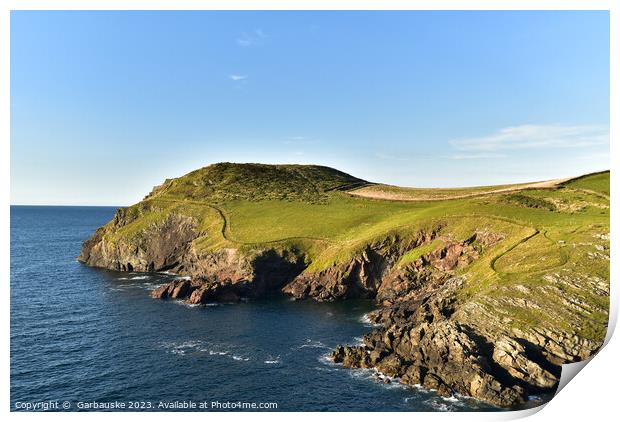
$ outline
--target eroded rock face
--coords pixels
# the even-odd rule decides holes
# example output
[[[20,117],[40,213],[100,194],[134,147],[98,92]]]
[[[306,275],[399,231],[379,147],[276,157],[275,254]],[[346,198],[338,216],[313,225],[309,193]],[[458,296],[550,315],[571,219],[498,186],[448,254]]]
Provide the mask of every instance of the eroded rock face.
[[[105,234],[122,232],[123,228],[136,218],[126,214],[126,210],[119,209],[111,223],[97,230],[95,234],[84,243],[78,260],[91,266],[121,271],[155,272],[166,271],[191,277],[191,283],[180,280],[176,280],[155,290],[152,297],[188,300],[191,303],[204,303],[212,301],[236,302],[241,297],[260,297],[272,291],[280,289],[301,273],[306,266],[305,257],[294,250],[256,249],[242,252],[235,248],[223,248],[210,252],[206,252],[195,249],[192,242],[198,237],[206,234],[198,232],[196,221],[190,217],[172,213],[163,221],[151,224],[131,236],[114,236],[115,241],[109,241]]]
[[[204,304],[213,302],[230,303],[234,303],[239,302],[241,298],[238,286],[232,283],[211,282],[207,280],[201,279],[188,280],[184,279],[178,279],[161,286],[151,292],[151,297],[158,299],[171,299],[182,300],[190,304]]]
[[[559,379],[560,364],[567,361],[555,355],[552,359],[541,344],[554,346],[554,342],[538,333],[528,334],[540,337],[537,343],[526,340],[527,335],[506,335],[481,321],[474,326],[458,312],[459,308],[456,292],[462,288],[464,277],[454,277],[454,271],[468,265],[479,257],[479,250],[473,243],[487,247],[501,241],[503,236],[490,233],[477,233],[465,242],[456,242],[446,239],[441,246],[403,267],[392,267],[383,273],[375,295],[383,307],[369,314],[370,321],[381,326],[364,337],[364,346],[340,346],[331,354],[334,361],[350,368],[372,368],[390,377],[395,377],[405,384],[418,384],[444,395],[460,394],[469,396],[503,407],[519,405],[532,393],[553,391]]]
[[[347,263],[335,265],[319,272],[306,271],[284,287],[283,292],[297,299],[312,298],[319,301],[331,301],[349,298],[377,298],[386,305],[410,299],[429,283],[449,277],[454,270],[465,267],[478,258],[480,252],[471,245],[477,238],[476,234],[462,243],[445,238],[445,244],[404,267],[395,267],[396,260],[406,251],[430,242],[438,236],[435,231],[420,232],[417,237],[404,244],[397,238],[389,239],[379,244],[368,245],[364,251]],[[485,242],[489,242],[486,235],[484,235]]]
[[[480,232],[463,241],[440,237],[436,231],[422,232],[406,241],[395,236],[369,245],[348,261],[317,272],[307,271],[308,262],[296,250],[278,250],[267,248],[255,250],[224,248],[211,252],[198,251],[192,247],[192,241],[201,235],[193,218],[172,214],[164,221],[146,228],[141,236],[112,243],[105,241],[105,228],[99,229],[92,238],[85,242],[79,259],[89,265],[124,271],[171,271],[190,277],[175,280],[152,291],[151,296],[157,299],[181,300],[191,304],[218,302],[234,303],[246,298],[259,297],[277,289],[295,298],[331,301],[349,298],[376,298],[381,307],[367,316],[381,326],[364,337],[364,346],[340,346],[334,350],[331,358],[349,368],[373,368],[406,384],[419,384],[445,395],[457,393],[474,397],[499,406],[514,406],[524,401],[530,393],[553,390],[557,384],[562,363],[580,360],[591,355],[601,345],[547,329],[506,332],[497,321],[486,323],[484,306],[467,302],[468,310],[481,317],[473,320],[462,310],[466,307],[458,303],[456,292],[462,288],[464,278],[455,274],[479,258],[482,250],[501,241],[505,237],[500,233]],[[437,240],[440,246],[404,265],[396,265],[407,251]],[[120,210],[108,230],[119,230],[133,218]]]
[[[376,252],[368,251],[344,265],[338,265],[318,273],[301,274],[290,283],[283,288],[283,292],[297,299],[312,298],[319,301],[331,301],[353,297],[362,298],[370,298],[374,297],[381,279],[383,260]]]
[[[387,238],[383,241],[371,244],[348,262],[338,264],[318,272],[305,271],[282,289],[284,293],[298,299],[311,298],[318,301],[332,301],[349,298],[375,298],[387,275],[403,252],[429,242],[437,236],[435,231],[428,232],[420,232],[415,238],[406,240],[395,237]]]
[[[499,406],[513,406],[524,402],[528,392],[553,389],[557,382],[557,367],[554,375],[528,358],[524,348],[514,339],[504,338],[494,346],[490,339],[453,319],[454,309],[454,293],[462,284],[462,278],[452,278],[415,300],[385,308],[370,315],[370,320],[384,325],[365,337],[363,346],[339,346],[332,354],[333,360],[351,368],[374,368],[386,375],[400,378],[401,383],[418,384],[444,395],[461,394],[474,397]]]
[[[192,240],[198,236],[195,220],[189,217],[175,214],[171,214],[162,222],[147,227],[141,235],[130,240],[122,238],[115,242],[109,242],[105,240],[104,235],[106,227],[99,228],[93,236],[84,243],[78,260],[91,266],[123,271],[137,271],[141,272],[175,270],[180,266]],[[131,221],[125,214],[125,209],[119,209],[116,214],[109,230],[119,230]]]
[[[150,296],[159,299],[179,299],[191,304],[203,304],[213,302],[237,302],[243,298],[256,298],[278,289],[291,280],[302,271],[305,266],[303,258],[287,251],[277,252],[273,250],[263,251],[254,255],[251,259],[246,256],[240,258],[236,250],[221,250],[217,254],[224,254],[220,261],[212,256],[205,262],[201,263],[205,276],[194,276],[191,280],[177,279],[154,290]],[[230,267],[225,264],[230,263]]]

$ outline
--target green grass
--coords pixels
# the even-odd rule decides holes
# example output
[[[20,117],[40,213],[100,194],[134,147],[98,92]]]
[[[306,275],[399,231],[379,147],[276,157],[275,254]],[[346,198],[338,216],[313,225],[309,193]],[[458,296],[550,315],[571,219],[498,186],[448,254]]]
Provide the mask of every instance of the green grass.
[[[596,173],[589,175],[584,176],[577,178],[565,183],[565,186],[570,188],[577,189],[583,189],[590,190],[601,193],[608,196],[610,195],[610,174],[609,170],[604,172]]]
[[[433,251],[442,246],[444,242],[440,239],[434,239],[434,240],[426,244],[421,245],[410,250],[403,254],[395,266],[400,267],[405,266],[410,263],[416,261],[424,255]]]
[[[552,211],[556,211],[556,206],[551,202],[542,198],[538,198],[534,196],[530,196],[526,194],[517,193],[511,194],[504,196],[507,202],[515,204],[519,206],[530,208],[538,208],[547,210]]]
[[[331,168],[322,166],[246,164],[220,163],[196,170],[180,178],[168,180],[151,193],[151,197],[163,197],[180,199],[199,200],[206,200],[217,203],[224,201],[238,200],[259,201],[267,200],[315,202],[324,202],[328,197],[327,192],[346,188],[364,186],[367,182]]]
[[[504,255],[495,261],[494,270],[500,273],[507,273],[511,274],[520,273],[530,273],[556,267],[565,262],[565,258],[562,253],[560,247],[553,241],[545,237],[544,233],[539,233],[519,244],[508,254]]]
[[[546,323],[572,330],[586,338],[599,339],[604,334],[609,298],[594,294],[585,280],[580,288],[546,280],[550,275],[567,273],[577,277],[609,279],[609,261],[590,257],[610,244],[598,237],[609,232],[609,172],[585,176],[565,183],[564,188],[530,190],[464,198],[414,202],[373,199],[350,195],[346,190],[364,185],[364,181],[332,169],[316,166],[280,166],[220,164],[198,170],[180,178],[167,181],[142,202],[127,209],[126,213],[133,221],[118,230],[108,230],[106,241],[117,242],[148,235],[149,228],[161,223],[173,213],[193,218],[201,234],[192,246],[198,250],[213,251],[225,246],[249,250],[263,247],[280,248],[294,247],[305,255],[309,265],[306,271],[319,271],[357,256],[370,244],[379,244],[388,238],[413,239],[419,231],[438,230],[442,238],[463,240],[480,231],[501,233],[505,238],[495,245],[483,248],[480,258],[459,272],[467,276],[468,282],[459,293],[459,300],[475,302],[505,316],[508,325],[517,328]],[[440,199],[472,192],[487,192],[506,186],[463,189],[421,190],[425,196]],[[441,246],[441,239],[404,252],[396,265],[402,266]],[[588,304],[587,313],[568,309],[558,290]],[[514,307],[509,302],[520,298],[532,302],[532,307]],[[375,189],[375,184],[362,189]]]

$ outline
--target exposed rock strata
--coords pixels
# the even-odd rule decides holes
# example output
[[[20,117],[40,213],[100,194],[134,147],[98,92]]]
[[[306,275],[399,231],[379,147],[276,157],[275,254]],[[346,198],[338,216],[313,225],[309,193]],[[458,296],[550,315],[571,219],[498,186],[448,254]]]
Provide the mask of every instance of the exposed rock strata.
[[[348,261],[317,272],[312,272],[303,256],[293,249],[278,250],[266,248],[249,251],[224,247],[212,252],[197,251],[191,243],[202,235],[192,217],[173,214],[162,222],[148,226],[140,236],[109,242],[104,237],[106,230],[118,232],[133,218],[120,209],[111,224],[98,230],[84,245],[79,259],[89,265],[124,271],[172,271],[191,278],[175,280],[152,291],[153,298],[183,300],[192,304],[214,302],[235,302],[247,297],[258,297],[279,289],[297,299],[311,298],[322,302],[356,297],[375,298],[383,306],[368,316],[380,326],[365,337],[363,346],[339,346],[332,354],[333,360],[351,368],[373,368],[406,384],[419,384],[445,395],[457,393],[470,396],[501,406],[514,406],[524,401],[532,392],[551,391],[557,385],[560,364],[585,358],[595,352],[600,345],[546,329],[525,331],[503,331],[501,322],[483,323],[490,316],[479,303],[460,304],[456,293],[462,286],[464,278],[455,276],[455,271],[471,264],[489,247],[504,239],[501,233],[477,232],[464,242],[441,236],[435,231],[422,232],[406,240],[393,237],[368,245]],[[439,246],[411,262],[398,266],[399,259],[408,251],[438,240]]]
[[[332,354],[333,360],[351,368],[374,368],[386,375],[400,378],[401,383],[418,384],[444,395],[460,394],[474,397],[499,406],[513,406],[523,402],[533,392],[553,390],[558,380],[559,368],[546,361],[536,361],[526,352],[526,348],[520,340],[504,336],[494,342],[485,336],[485,332],[477,332],[454,317],[456,306],[454,294],[464,281],[458,276],[435,284],[411,300],[383,308],[369,315],[370,320],[382,326],[364,337],[364,346],[339,346]]]
[[[176,214],[172,214],[162,222],[146,228],[139,239],[123,239],[113,243],[106,241],[104,234],[108,231],[118,231],[132,221],[134,217],[127,215],[125,209],[118,209],[111,224],[100,228],[84,244],[78,260],[92,266],[122,271],[162,271],[178,269],[182,264],[184,256],[187,252],[191,241],[195,239],[198,235],[195,222],[192,218]]]

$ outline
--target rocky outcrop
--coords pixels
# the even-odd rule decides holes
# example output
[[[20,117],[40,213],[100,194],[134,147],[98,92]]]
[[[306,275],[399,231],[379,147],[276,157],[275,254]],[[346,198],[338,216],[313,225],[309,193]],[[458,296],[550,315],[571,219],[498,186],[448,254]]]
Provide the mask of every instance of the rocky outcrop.
[[[394,266],[398,259],[404,252],[429,242],[437,236],[437,229],[428,232],[422,231],[412,238],[403,239],[397,236],[388,237],[382,241],[369,244],[354,257],[347,262],[335,264],[328,268],[316,272],[312,271],[305,271],[283,289],[284,293],[296,299],[312,298],[318,301],[331,301],[349,298],[374,298],[380,290],[386,275]]]
[[[358,257],[345,264],[335,265],[328,269],[315,273],[304,273],[297,277],[289,284],[284,287],[283,292],[297,299],[312,298],[319,301],[331,301],[355,297],[360,298],[371,298],[375,296],[381,280],[381,275],[385,265],[383,257],[371,249],[367,249]]]
[[[177,279],[154,290],[150,296],[159,299],[174,299],[183,300],[190,304],[203,304],[213,302],[237,302],[243,298],[255,298],[263,296],[280,288],[300,273],[306,267],[303,257],[286,250],[278,252],[274,250],[267,250],[255,253],[251,259],[246,255],[240,255],[237,250],[221,250],[215,255],[211,255],[197,264],[186,264],[186,268],[197,271],[192,265],[197,265],[202,274],[206,275],[195,276],[189,280],[185,279]]]
[[[197,237],[198,233],[196,221],[190,217],[177,214],[171,214],[165,219],[149,226],[136,236],[119,237],[113,241],[105,238],[106,233],[122,231],[125,226],[134,220],[136,216],[127,215],[126,209],[118,209],[114,218],[109,224],[98,229],[92,237],[85,242],[78,258],[79,261],[92,266],[122,271],[138,271],[142,272],[176,270],[182,265],[183,257],[187,252],[191,241]]]
[[[364,337],[363,346],[338,346],[332,354],[333,360],[349,368],[372,368],[405,384],[418,384],[444,395],[463,394],[505,407],[521,404],[531,393],[553,391],[558,381],[560,364],[586,357],[597,349],[597,344],[546,329],[523,331],[503,329],[501,322],[486,323],[488,312],[478,303],[461,304],[457,293],[463,286],[464,278],[458,274],[504,237],[501,233],[479,231],[463,241],[440,234],[440,227],[404,238],[394,235],[367,245],[348,260],[314,272],[304,255],[291,246],[286,248],[266,247],[248,248],[222,247],[212,250],[194,248],[194,241],[209,233],[202,233],[193,217],[172,214],[143,228],[140,233],[123,236],[105,236],[111,233],[122,233],[135,217],[120,209],[111,223],[97,230],[93,237],[85,242],[79,259],[89,265],[124,271],[170,271],[186,276],[159,287],[150,293],[153,298],[179,300],[192,304],[216,302],[234,303],[280,290],[296,299],[310,298],[320,301],[331,301],[352,298],[375,298],[382,307],[369,315],[369,319],[380,326]],[[405,255],[423,247],[427,252],[412,260],[401,260]]]
[[[438,237],[437,229],[427,232],[421,231],[415,237],[406,240],[394,237],[369,245],[357,256],[345,263],[336,264],[326,269],[316,272],[305,271],[292,282],[284,287],[283,292],[297,299],[312,298],[319,301],[331,301],[349,298],[376,298],[386,304],[408,300],[428,283],[448,277],[457,269],[467,266],[479,257],[479,250],[472,246],[475,241],[482,245],[488,246],[500,240],[501,236],[496,239],[491,234],[476,234],[464,241],[456,241],[449,238],[442,238],[442,245],[405,266],[394,265],[405,252],[430,243]]]
[[[189,304],[204,304],[213,302],[230,303],[239,302],[242,298],[240,290],[236,284],[216,282],[202,279],[187,280],[185,279],[178,279],[159,287],[151,292],[151,297],[158,299],[171,299],[182,300]]]
[[[462,286],[463,278],[451,278],[421,293],[416,299],[381,309],[370,315],[371,320],[382,325],[364,338],[364,346],[339,346],[332,354],[333,360],[351,368],[373,368],[390,377],[397,377],[403,383],[423,386],[448,396],[456,393],[477,398],[499,406],[515,406],[525,401],[528,393],[552,390],[558,382],[559,368],[546,361],[541,364],[533,360],[523,345],[513,338],[503,337],[497,342],[485,336],[486,332],[477,332],[454,317],[456,305],[454,293]]]
[[[540,353],[541,349],[523,339],[485,330],[485,324],[472,325],[457,312],[459,308],[457,293],[462,288],[464,277],[455,276],[457,270],[466,267],[479,258],[484,249],[494,245],[504,239],[502,234],[478,231],[462,242],[432,233],[421,233],[404,247],[395,238],[378,245],[370,245],[358,256],[345,265],[334,266],[318,273],[304,273],[284,288],[284,292],[296,298],[313,298],[317,300],[333,300],[351,297],[376,297],[383,306],[369,315],[369,320],[381,326],[364,337],[364,346],[338,346],[331,355],[333,360],[349,368],[372,368],[389,377],[393,377],[406,384],[418,384],[444,395],[460,394],[474,397],[499,406],[514,406],[524,402],[530,393],[551,391],[557,385],[559,374],[559,362],[552,362]],[[439,245],[411,262],[398,266],[396,257],[402,257],[407,251],[435,242]]]
[[[260,297],[272,291],[276,291],[299,275],[306,266],[305,257],[294,248],[288,249],[257,248],[242,251],[236,248],[220,248],[214,251],[206,251],[195,248],[192,242],[199,237],[208,235],[199,231],[195,220],[189,216],[172,213],[164,219],[147,225],[135,233],[123,233],[138,216],[128,214],[125,209],[118,209],[111,223],[100,228],[84,243],[78,260],[91,266],[120,271],[157,272],[167,271],[192,278],[191,284],[176,280],[154,292],[154,297],[180,299],[186,299],[192,303],[205,303],[211,301],[232,301],[233,295],[240,297]]]

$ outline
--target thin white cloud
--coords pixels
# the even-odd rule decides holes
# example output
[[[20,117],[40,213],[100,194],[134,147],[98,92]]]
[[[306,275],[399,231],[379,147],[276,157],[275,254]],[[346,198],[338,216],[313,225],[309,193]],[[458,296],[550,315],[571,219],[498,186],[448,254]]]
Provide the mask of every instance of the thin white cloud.
[[[229,74],[229,78],[234,81],[242,81],[247,79],[249,77],[246,75],[231,74],[230,76]]]
[[[477,160],[484,159],[503,158],[507,156],[505,154],[485,153],[463,153],[459,154],[455,154],[448,157],[453,160]]]
[[[503,128],[492,134],[481,137],[449,140],[449,142],[457,151],[490,152],[508,150],[539,149],[548,148],[579,148],[609,144],[609,131],[607,126],[597,125],[521,125]]]
[[[249,33],[244,33],[235,40],[237,44],[242,47],[249,47],[261,44],[263,40],[267,38],[267,34],[260,28],[259,28]]]

